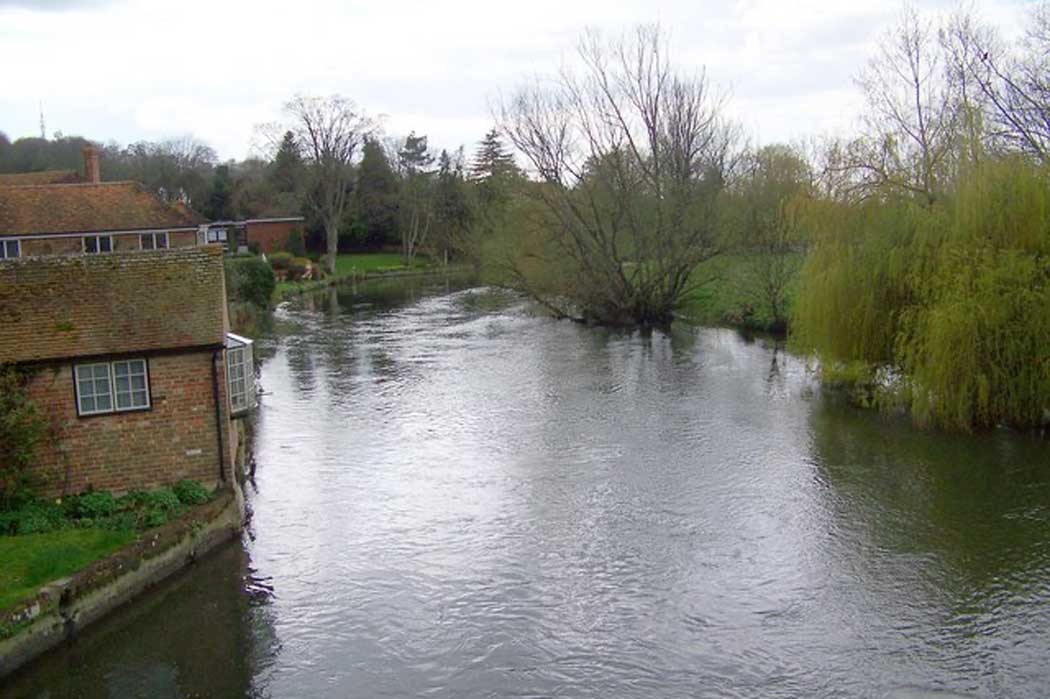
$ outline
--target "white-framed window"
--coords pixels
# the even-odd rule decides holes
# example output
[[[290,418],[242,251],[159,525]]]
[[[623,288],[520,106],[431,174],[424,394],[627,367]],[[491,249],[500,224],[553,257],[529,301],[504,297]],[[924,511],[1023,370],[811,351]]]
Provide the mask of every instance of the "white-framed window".
[[[86,364],[79,364],[74,367],[77,411],[80,416],[147,409],[151,407],[149,391],[148,369],[145,358]]]
[[[113,248],[112,240],[112,236],[108,235],[92,235],[83,237],[83,244],[84,252],[88,254],[94,254],[111,252]]]
[[[0,240],[0,259],[18,258],[21,254],[20,245],[20,241],[16,240]]]
[[[256,393],[252,341],[229,332],[227,339],[226,361],[229,399],[231,413],[236,416],[252,410],[256,407]]]
[[[158,233],[146,233],[140,234],[140,248],[143,250],[164,249],[169,247],[168,232],[160,232]]]
[[[224,228],[208,228],[207,233],[207,243],[221,243],[225,245],[227,241],[227,230]]]

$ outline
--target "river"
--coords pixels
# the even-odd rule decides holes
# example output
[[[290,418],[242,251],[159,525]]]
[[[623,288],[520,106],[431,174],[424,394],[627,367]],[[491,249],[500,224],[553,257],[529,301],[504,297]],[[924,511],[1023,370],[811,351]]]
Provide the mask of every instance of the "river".
[[[769,341],[684,324],[649,333],[604,330],[543,318],[512,296],[444,280],[410,280],[333,291],[278,309],[272,332],[258,342],[264,393],[255,422],[255,478],[246,486],[252,521],[244,536],[23,671],[0,693],[5,697],[524,697],[897,697],[933,696],[1046,697],[1050,691],[1050,443],[1005,431],[967,437],[914,430],[905,420],[852,409],[820,391],[801,362]]]

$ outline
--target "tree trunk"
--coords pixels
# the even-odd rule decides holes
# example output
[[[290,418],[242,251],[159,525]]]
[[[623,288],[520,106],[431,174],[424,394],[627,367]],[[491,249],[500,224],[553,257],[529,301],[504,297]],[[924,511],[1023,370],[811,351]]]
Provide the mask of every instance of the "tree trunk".
[[[339,229],[338,225],[333,225],[329,224],[326,228],[327,256],[326,265],[327,271],[329,275],[334,275],[336,271],[336,261],[338,253],[338,237]]]

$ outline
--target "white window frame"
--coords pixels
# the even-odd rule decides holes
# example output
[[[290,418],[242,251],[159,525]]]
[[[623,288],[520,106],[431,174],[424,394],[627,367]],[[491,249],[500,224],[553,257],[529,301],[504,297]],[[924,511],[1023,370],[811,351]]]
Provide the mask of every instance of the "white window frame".
[[[5,259],[13,259],[21,257],[21,251],[20,240],[16,239],[6,239],[4,240],[0,240],[0,260]],[[8,254],[8,246],[14,243],[15,250],[13,255]]]
[[[220,243],[225,246],[228,241],[228,229],[224,227],[220,228],[208,228],[206,235],[206,243]]]
[[[82,249],[84,254],[106,254],[114,251],[113,240],[113,236],[108,234],[95,234],[93,235],[86,235],[82,237]],[[87,242],[89,238],[96,239],[96,250],[93,252],[89,252],[87,248]],[[101,250],[101,242],[103,238],[108,239],[109,243],[109,249],[105,251]]]
[[[242,415],[254,409],[257,405],[255,379],[253,349],[253,341],[232,333],[227,333],[226,360],[227,392],[229,405],[232,416]]]
[[[73,365],[73,379],[75,391],[75,402],[78,416],[89,416],[149,410],[152,408],[150,384],[149,363],[145,358],[131,358],[104,362],[94,362]],[[130,370],[132,363],[141,363],[142,372],[129,373],[129,381],[132,376],[142,376],[144,384],[145,404],[134,404],[124,407],[118,407],[118,401],[116,365],[128,365]],[[91,397],[95,398],[97,403],[97,396],[108,395],[110,407],[105,409],[84,410],[82,405],[81,382],[81,370],[93,369],[105,366],[108,394],[93,393]],[[130,389],[129,394],[133,395],[136,391]],[[93,377],[91,381],[98,380]]]
[[[168,232],[152,232],[148,233],[143,233],[139,235],[140,249],[145,250],[149,250],[166,249],[170,247],[170,241]],[[148,239],[152,241],[152,247],[146,247],[144,243]],[[159,246],[157,244],[158,239],[163,241],[163,245]]]

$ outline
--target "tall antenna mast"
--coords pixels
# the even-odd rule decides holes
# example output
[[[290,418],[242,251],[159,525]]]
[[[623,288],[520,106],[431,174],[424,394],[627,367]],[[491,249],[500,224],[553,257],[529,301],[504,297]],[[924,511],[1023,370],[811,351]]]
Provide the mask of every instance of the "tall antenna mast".
[[[40,101],[39,104],[40,131],[40,138],[46,140],[46,132],[44,115],[42,107],[42,101]]]

